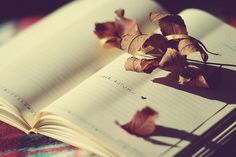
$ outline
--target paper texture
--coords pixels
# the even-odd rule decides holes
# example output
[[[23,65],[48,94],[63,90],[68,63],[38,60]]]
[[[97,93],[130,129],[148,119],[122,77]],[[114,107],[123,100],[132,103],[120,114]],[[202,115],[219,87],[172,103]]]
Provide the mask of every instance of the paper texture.
[[[93,33],[94,27],[94,23],[98,21],[114,20],[114,10],[118,8],[123,8],[127,10],[127,16],[135,18],[141,23],[147,23],[147,16],[150,11],[160,9],[153,1],[133,0],[128,3],[124,0],[118,1],[112,0],[102,0],[98,2],[88,0],[86,1],[76,1],[61,9],[27,30],[18,36],[0,49],[1,58],[0,59],[0,70],[1,74],[0,81],[0,92],[2,97],[17,108],[28,122],[32,125],[32,116],[58,98],[112,60],[121,53],[116,50],[115,52],[107,53],[99,46],[98,42]]]
[[[168,80],[160,79],[169,73],[161,70],[157,70],[150,75],[125,71],[123,66],[125,61],[129,55],[125,54],[120,57],[53,103],[43,111],[49,112],[65,118],[86,132],[91,134],[91,138],[99,139],[101,145],[105,145],[111,150],[122,156],[135,157],[168,156],[175,154],[197,138],[234,108],[236,101],[233,92],[236,88],[233,82],[236,74],[235,67],[223,67],[223,81],[219,88],[214,90],[180,88],[174,84],[169,83]],[[203,42],[208,49],[214,52],[221,53],[220,57],[210,55],[210,60],[215,62],[236,64],[234,58],[236,57],[235,48],[235,43],[236,31],[229,26],[213,18],[206,13],[195,10],[189,10],[181,14],[185,20],[188,27],[192,23],[203,23],[200,19],[191,17],[198,15],[208,21],[211,28],[206,27],[210,32],[198,27],[189,27],[190,36],[198,37]],[[115,124],[116,119],[123,124],[129,121],[137,110],[144,108],[145,106],[149,106],[159,112],[160,116],[156,123],[158,132],[151,137],[145,138],[138,137],[128,133],[123,129]],[[197,53],[191,57],[198,60],[198,53]],[[151,81],[155,79],[155,83]],[[199,21],[194,20],[199,19]]]

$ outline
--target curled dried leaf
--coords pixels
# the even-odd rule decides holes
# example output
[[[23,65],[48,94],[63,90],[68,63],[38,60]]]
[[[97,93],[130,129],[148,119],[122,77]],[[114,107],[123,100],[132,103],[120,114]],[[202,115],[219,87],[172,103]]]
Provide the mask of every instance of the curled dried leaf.
[[[167,48],[167,41],[165,37],[160,34],[152,34],[150,35],[146,34],[143,34],[139,35],[126,35],[122,38],[121,43],[121,49],[122,49],[135,56],[138,51],[142,51],[142,53],[150,55],[154,57],[159,57],[163,55]]]
[[[127,35],[123,36],[123,37],[121,41],[121,49],[122,49],[133,55],[135,55],[136,52],[141,50],[142,47],[144,42],[152,35],[142,34],[140,35]]]
[[[128,71],[142,72],[146,73],[150,73],[159,66],[158,62],[159,63],[158,59],[139,59],[135,57],[131,57],[129,58],[128,58],[125,64],[125,69]]]
[[[186,64],[186,58],[180,54],[177,50],[170,48],[168,48],[166,52],[163,56],[159,64],[160,68],[171,71],[177,70],[178,69],[182,69]]]
[[[187,56],[195,52],[200,52],[202,60],[205,62],[208,60],[208,55],[198,43],[197,41],[192,39],[193,38],[189,38],[185,39],[181,39],[178,44],[178,49],[181,54],[181,55],[185,55]]]
[[[115,11],[115,12],[118,17],[113,23],[113,21],[101,23],[96,23],[95,25],[95,29],[94,33],[96,34],[98,38],[103,39],[103,40],[108,38],[111,40],[106,40],[106,42],[102,41],[104,42],[101,43],[108,44],[104,46],[106,47],[114,47],[112,46],[119,48],[121,47],[120,42],[121,38],[126,35],[140,35],[141,33],[138,25],[136,21],[136,20],[131,19],[124,17],[124,11],[123,9],[119,9]],[[108,45],[110,46],[107,46]]]
[[[167,48],[168,44],[166,39],[163,35],[159,34],[151,34],[153,35],[149,35],[148,37],[142,45],[142,47],[141,51],[145,53],[146,54],[151,55],[155,57],[159,57],[163,55],[167,50]]]
[[[142,111],[137,111],[131,120],[127,123],[123,125],[116,121],[117,126],[118,125],[131,134],[135,134],[134,135],[143,137],[151,135],[154,132],[156,128],[155,120],[156,121],[159,115],[159,113],[153,109],[149,107],[146,107],[141,110]]]
[[[181,17],[182,16],[169,14],[157,13],[151,13],[149,17],[152,22],[159,22],[159,24],[161,31],[164,36],[175,34],[184,34],[188,35],[187,30],[185,23]]]

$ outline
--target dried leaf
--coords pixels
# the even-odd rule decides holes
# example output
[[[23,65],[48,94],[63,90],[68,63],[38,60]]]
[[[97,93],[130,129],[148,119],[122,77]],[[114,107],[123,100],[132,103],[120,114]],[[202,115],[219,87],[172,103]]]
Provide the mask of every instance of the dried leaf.
[[[126,35],[122,37],[121,44],[121,49],[122,49],[133,55],[136,55],[137,52],[141,50],[144,55],[146,54],[150,55],[154,57],[158,57],[162,56],[167,49],[167,41],[165,37],[160,34],[152,34],[150,35],[146,34],[142,34],[140,35]]]
[[[180,55],[180,54],[177,50],[170,48],[168,48],[166,52],[162,58],[159,64],[160,68],[167,70],[172,71],[179,69],[182,69],[186,64],[186,58],[184,56]]]
[[[126,35],[122,37],[121,44],[121,49],[124,50],[133,55],[135,55],[136,52],[141,50],[143,43],[152,35],[142,34],[140,35]]]
[[[116,26],[114,22],[106,22],[104,23],[96,23],[95,25],[95,29],[94,33],[100,38],[115,36],[117,36],[116,33]]]
[[[175,34],[188,34],[187,31],[185,24],[181,16],[177,15],[167,14],[155,13],[151,13],[149,17],[152,22],[159,22],[159,24],[161,31],[164,36]]]
[[[208,60],[208,55],[203,49],[196,41],[191,38],[186,38],[188,39],[183,39],[179,41],[178,45],[178,49],[181,54],[181,55],[185,55],[187,56],[191,54],[192,53],[196,52],[200,52],[202,60],[205,62]]]
[[[120,125],[119,122],[115,122],[118,123],[116,124],[122,127],[125,130],[131,134],[133,134],[137,136],[141,136],[143,137],[151,135],[154,131],[155,131],[156,127],[155,121],[157,120],[159,113],[157,112],[153,109],[149,107],[146,107],[140,111],[137,111],[131,120],[127,123],[123,125]]]
[[[101,39],[102,41],[100,42],[102,46],[107,47],[112,47],[121,48],[121,38],[126,35],[140,35],[141,33],[138,26],[137,22],[134,20],[124,17],[124,11],[123,9],[119,9],[115,11],[115,12],[118,17],[119,18],[114,21],[116,22],[110,21],[112,22],[96,23],[95,25],[95,29],[94,33],[98,36],[97,37]]]
[[[125,13],[123,9],[119,9],[114,12],[118,18],[113,22],[99,23],[95,25],[95,33],[101,40],[101,45],[105,47],[116,47],[121,49],[130,53],[133,57],[128,58],[125,64],[125,69],[131,71],[149,73],[151,73],[154,69],[159,68],[180,74],[178,83],[182,85],[186,85],[200,87],[209,88],[213,81],[209,81],[212,76],[208,74],[208,70],[201,68],[196,66],[188,65],[187,57],[191,54],[195,52],[199,52],[203,61],[205,62],[208,60],[208,56],[207,52],[211,53],[205,47],[200,41],[188,35],[187,29],[183,19],[179,15],[175,15],[164,13],[150,13],[149,18],[151,22],[158,23],[160,27],[162,34],[142,34],[135,20],[124,17]],[[135,56],[141,56],[145,59],[139,59]]]
[[[131,58],[128,58],[125,64],[125,69],[128,71],[142,72],[146,73],[150,73],[159,66],[158,62],[159,63],[158,59],[140,59],[133,57],[129,57]]]
[[[142,47],[141,51],[145,53],[146,54],[151,55],[155,57],[159,57],[163,55],[167,50],[167,48],[168,44],[166,39],[163,35],[159,34],[152,34],[151,36],[150,34],[143,44]],[[149,51],[148,48],[151,47],[151,48]]]

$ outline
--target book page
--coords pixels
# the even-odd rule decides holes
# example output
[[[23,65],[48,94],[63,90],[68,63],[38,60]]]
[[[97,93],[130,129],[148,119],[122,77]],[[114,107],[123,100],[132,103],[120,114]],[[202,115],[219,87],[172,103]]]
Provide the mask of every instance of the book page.
[[[214,124],[234,109],[236,104],[235,94],[236,86],[234,82],[236,75],[236,68],[223,66],[222,69],[222,81],[217,89],[186,88],[176,85],[176,83],[163,78],[167,76],[169,72],[157,69],[151,74],[147,74],[125,71],[124,64],[130,54],[124,54],[75,88],[71,91],[47,107],[44,112],[52,113],[66,119],[88,134],[90,134],[89,138],[98,140],[100,145],[103,145],[113,152],[117,152],[117,156],[136,157],[144,157],[171,156],[182,150],[189,144],[198,138]],[[209,50],[222,54],[217,56],[209,55],[209,61],[212,62],[232,64],[236,64],[235,58],[236,56],[235,50],[236,30],[205,13],[197,10],[187,10],[182,15],[188,27],[193,22],[202,24],[201,18],[196,18],[200,21],[195,21],[191,16],[199,14],[200,17],[205,17],[205,25],[211,25],[211,21],[218,24],[210,29],[206,27],[209,30],[207,34],[200,33],[202,37],[201,40]],[[117,120],[120,124],[125,124],[130,121],[135,113],[146,107],[150,107],[160,114],[156,122],[156,129],[152,136],[144,137],[131,134],[116,123]],[[193,27],[189,29],[190,34],[194,36],[198,36],[198,32],[205,32],[204,27]],[[191,56],[192,59],[199,59],[199,54],[197,53]]]
[[[121,53],[117,50],[109,52],[105,52],[100,47],[97,39],[93,32],[95,22],[114,20],[115,15],[113,11],[119,8],[123,8],[127,10],[127,16],[135,19],[142,24],[145,29],[152,29],[144,26],[148,21],[147,17],[150,11],[155,10],[162,10],[154,2],[143,0],[133,0],[128,3],[124,0],[117,1],[113,0],[105,0],[97,1],[87,0],[85,1],[75,1],[61,9],[27,30],[18,36],[0,49],[1,58],[0,59],[0,70],[1,74],[0,81],[0,96],[12,104],[22,113],[24,118],[30,122],[36,113],[79,83],[95,72]]]

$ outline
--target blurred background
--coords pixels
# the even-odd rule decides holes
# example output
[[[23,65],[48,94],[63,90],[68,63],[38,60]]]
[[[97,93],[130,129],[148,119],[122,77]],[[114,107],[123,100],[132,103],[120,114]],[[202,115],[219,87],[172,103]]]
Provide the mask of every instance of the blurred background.
[[[49,0],[51,1],[45,0],[1,0],[0,3],[0,22],[6,21],[6,20],[23,18],[31,16],[42,16],[47,14],[51,12],[57,8],[71,1],[72,0]],[[154,0],[158,3],[164,6],[169,12],[173,13],[177,13],[182,10],[186,8],[191,8],[189,7],[197,8],[208,11],[209,12],[219,17],[220,18],[228,20],[235,18],[236,16],[235,0]]]
[[[1,0],[0,3],[0,43],[1,45],[17,33],[25,28],[31,24],[32,24],[58,8],[73,0],[14,0]],[[236,27],[236,11],[235,0],[153,0],[157,3],[161,5],[169,12],[174,14],[179,12],[187,8],[196,8],[204,10],[216,16],[226,22]]]

